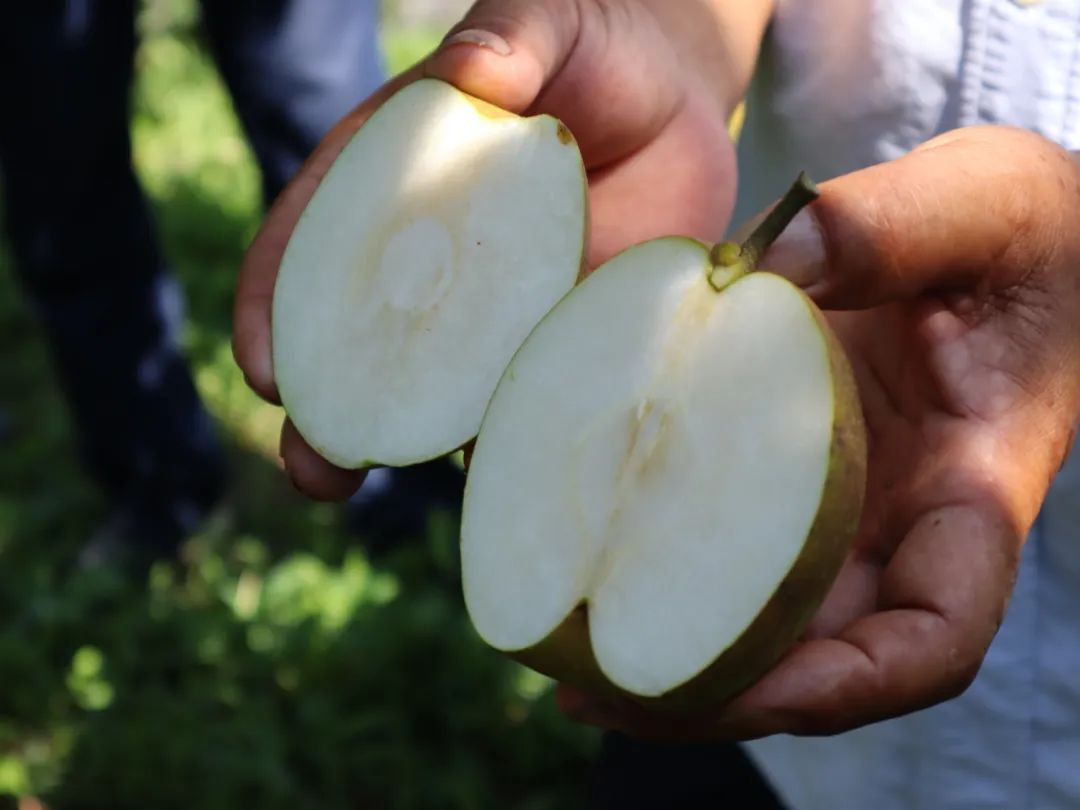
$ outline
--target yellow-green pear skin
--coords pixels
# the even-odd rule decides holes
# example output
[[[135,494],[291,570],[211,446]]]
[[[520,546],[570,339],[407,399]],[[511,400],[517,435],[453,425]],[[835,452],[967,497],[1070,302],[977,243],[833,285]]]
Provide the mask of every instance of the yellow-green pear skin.
[[[829,352],[832,380],[834,420],[827,474],[817,513],[801,552],[774,594],[739,638],[694,678],[658,697],[647,698],[624,691],[607,679],[597,663],[589,635],[587,603],[579,605],[547,638],[531,648],[507,653],[515,660],[562,683],[573,685],[593,694],[622,696],[662,713],[688,713],[724,705],[767,673],[800,637],[826,597],[845,560],[859,527],[864,499],[867,458],[867,435],[857,387],[846,353],[821,311],[802,291],[798,292],[817,321]]]
[[[596,660],[589,635],[587,606],[583,604],[575,608],[549,636],[536,645],[525,650],[507,652],[508,656],[526,666],[563,683],[573,685],[592,693],[620,695],[624,693],[613,685],[602,673]]]

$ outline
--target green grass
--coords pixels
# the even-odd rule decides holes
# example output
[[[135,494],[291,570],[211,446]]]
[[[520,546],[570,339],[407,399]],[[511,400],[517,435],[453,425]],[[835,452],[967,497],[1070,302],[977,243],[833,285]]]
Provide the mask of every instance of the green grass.
[[[549,683],[484,648],[464,616],[457,566],[457,527],[451,515],[431,514],[426,534],[378,565],[367,559],[342,530],[338,508],[308,502],[290,489],[274,462],[280,414],[247,391],[229,351],[229,315],[236,268],[259,219],[258,174],[216,73],[192,32],[192,4],[170,0],[145,17],[133,125],[136,167],[154,204],[164,246],[188,295],[189,321],[185,339],[198,384],[231,448],[234,477],[229,509],[185,546],[183,564],[155,568],[147,583],[132,583],[112,574],[65,574],[65,562],[101,517],[104,508],[76,465],[69,424],[40,333],[19,295],[8,258],[0,255],[0,401],[13,417],[13,430],[0,450],[0,796],[42,798],[49,806],[69,808],[367,808],[571,808],[581,805],[586,770],[598,742],[595,734],[570,725],[554,709]],[[384,47],[394,70],[409,64],[431,47],[437,32],[390,31]]]

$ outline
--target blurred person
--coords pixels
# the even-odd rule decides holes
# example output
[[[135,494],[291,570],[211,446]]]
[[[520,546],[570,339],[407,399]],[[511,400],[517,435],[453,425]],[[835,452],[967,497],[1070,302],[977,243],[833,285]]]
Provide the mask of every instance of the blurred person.
[[[436,76],[508,110],[557,114],[574,131],[590,171],[591,267],[636,242],[674,232],[716,242],[729,225],[765,208],[802,167],[822,181],[822,195],[769,251],[764,265],[801,285],[827,312],[853,363],[870,432],[869,480],[863,526],[836,585],[804,638],[766,676],[725,707],[676,722],[563,687],[559,702],[570,717],[611,730],[598,774],[597,804],[606,807],[952,810],[1080,808],[1080,462],[1066,463],[1080,415],[1080,157],[1080,62],[1080,0],[739,0],[481,0],[433,55],[362,104],[328,137],[264,223],[241,272],[234,326],[236,356],[256,391],[273,399],[268,303],[283,244],[318,181],[352,132],[395,90],[423,75]],[[285,423],[284,459],[297,484],[316,498],[347,498],[365,476],[328,465]],[[736,152],[724,126],[744,97],[749,114]]]
[[[43,325],[73,417],[83,460],[112,505],[112,515],[83,552],[87,563],[137,556],[143,561],[172,553],[221,497],[227,484],[223,452],[177,343],[183,300],[159,246],[148,204],[131,165],[129,102],[136,45],[136,0],[48,0],[0,6],[0,163],[9,236],[18,275]],[[201,0],[202,27],[261,168],[264,199],[271,201],[336,121],[383,81],[377,42],[378,0]]]

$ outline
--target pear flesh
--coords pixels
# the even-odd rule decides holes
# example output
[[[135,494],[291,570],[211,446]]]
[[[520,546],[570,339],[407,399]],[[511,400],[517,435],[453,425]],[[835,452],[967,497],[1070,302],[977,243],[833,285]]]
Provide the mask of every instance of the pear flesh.
[[[823,318],[803,292],[776,274],[750,273],[718,292],[710,282],[710,249],[690,239],[668,237],[631,248],[591,275],[542,321],[515,356],[492,398],[472,459],[463,514],[462,556],[465,599],[472,621],[484,641],[558,680],[680,709],[728,699],[766,671],[803,630],[838,572],[859,520],[865,471],[865,439],[857,395],[846,360]]]
[[[322,181],[291,236],[281,264],[273,301],[272,338],[275,376],[286,412],[309,444],[339,467],[404,466],[450,453],[474,437],[497,381],[517,348],[540,319],[575,284],[582,266],[586,226],[586,179],[580,153],[563,124],[548,116],[524,118],[508,114],[436,80],[421,80],[396,93],[353,137]]]

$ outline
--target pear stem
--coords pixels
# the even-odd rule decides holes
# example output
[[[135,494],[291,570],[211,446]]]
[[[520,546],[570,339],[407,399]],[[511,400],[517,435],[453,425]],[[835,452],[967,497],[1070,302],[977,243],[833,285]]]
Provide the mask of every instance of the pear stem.
[[[781,200],[769,213],[765,219],[741,245],[741,257],[751,270],[755,270],[764,254],[798,214],[808,205],[821,195],[817,186],[805,172],[801,172],[795,182]]]

